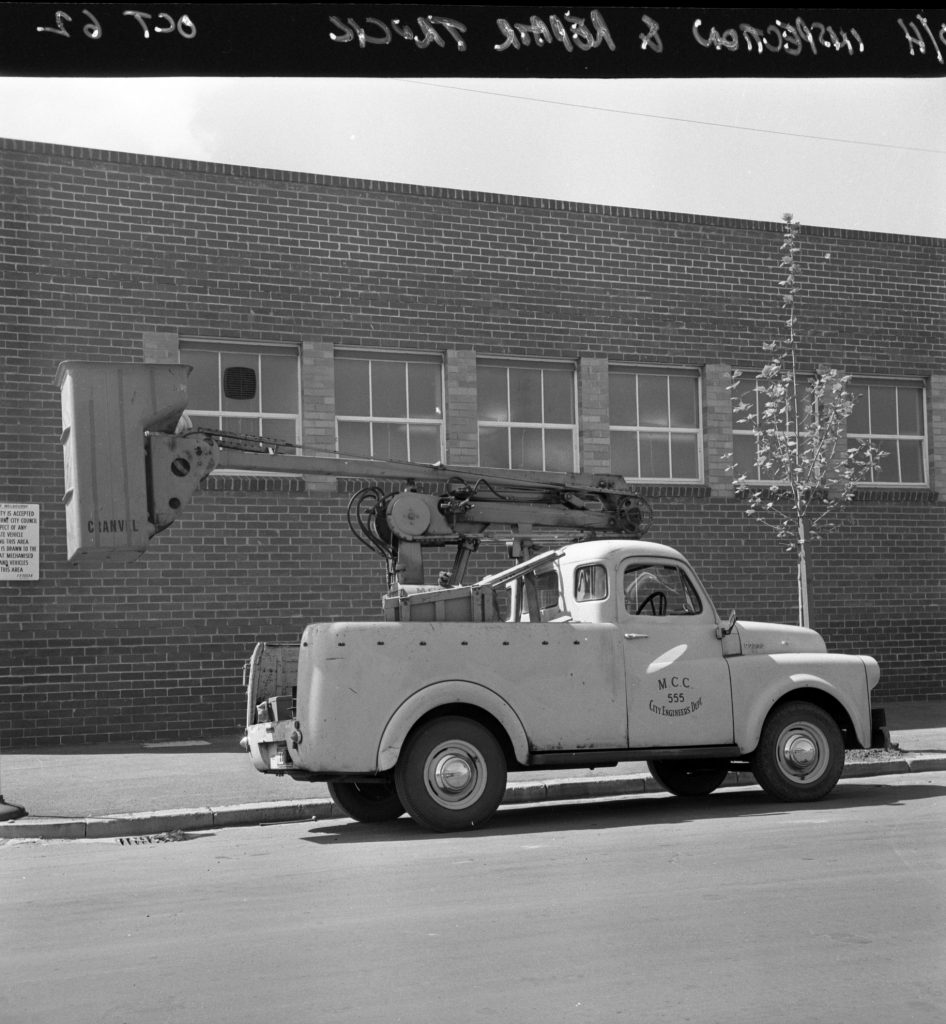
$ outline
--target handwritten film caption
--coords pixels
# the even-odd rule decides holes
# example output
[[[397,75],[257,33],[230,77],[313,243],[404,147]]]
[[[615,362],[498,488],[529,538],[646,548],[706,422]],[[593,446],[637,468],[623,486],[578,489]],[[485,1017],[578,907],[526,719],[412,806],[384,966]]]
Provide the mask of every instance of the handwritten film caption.
[[[702,18],[692,21],[691,38],[702,48],[736,53],[744,51],[758,55],[777,54],[789,57],[844,52],[851,56],[866,52],[867,44],[855,27],[845,29],[797,17],[792,20],[775,19],[764,28],[744,22],[729,27],[705,26]],[[397,18],[385,20],[371,16],[360,21],[328,15],[328,37],[332,43],[355,44],[360,48],[390,44],[398,39],[414,44],[417,49],[454,47],[459,54],[467,51],[467,26],[455,18],[431,14],[416,17],[416,27]],[[585,52],[603,47],[613,52],[618,47],[601,11],[593,8],[587,18],[569,12],[544,18],[533,15],[528,22],[513,22],[501,17],[494,19],[499,38],[491,47],[498,52],[559,44],[567,52]],[[110,10],[102,17],[132,19],[138,26],[144,39],[175,35],[187,41],[197,37],[197,24],[187,13],[176,18],[163,10],[155,14],[135,9]],[[895,18],[911,57],[933,56],[941,66],[946,60],[946,23],[934,25],[919,11],[911,21]],[[67,11],[55,10],[54,25],[38,25],[35,31],[67,39],[77,35],[96,42],[106,35],[102,21],[89,9],[84,7],[79,25]],[[665,51],[659,23],[649,15],[641,15],[642,30],[632,45],[659,55]]]
[[[702,19],[694,19],[691,28],[692,39],[702,47],[718,51],[781,54],[793,58],[806,53],[816,56],[829,51],[854,55],[866,52],[867,45],[856,28],[845,29],[796,17],[793,21],[774,20],[764,28],[747,23],[720,29],[716,26],[705,27]],[[600,11],[594,8],[587,19],[570,13],[545,19],[534,15],[528,22],[511,23],[505,18],[496,18],[496,26],[501,38],[491,47],[497,52],[559,44],[568,52],[593,50],[603,46],[612,52],[617,49],[613,35]],[[398,19],[365,18],[363,22],[331,16],[331,41],[338,43],[356,43],[362,49],[375,45],[388,45],[398,38],[413,43],[422,50],[434,45],[442,48],[448,46],[447,37],[460,53],[467,51],[466,26],[455,19],[434,15],[416,18],[417,28]],[[918,12],[914,20],[895,19],[912,56],[925,56],[928,48],[939,64],[943,64],[946,47],[946,23],[931,27],[927,18]],[[634,45],[657,54],[665,52],[659,23],[648,15],[641,15],[642,26]]]

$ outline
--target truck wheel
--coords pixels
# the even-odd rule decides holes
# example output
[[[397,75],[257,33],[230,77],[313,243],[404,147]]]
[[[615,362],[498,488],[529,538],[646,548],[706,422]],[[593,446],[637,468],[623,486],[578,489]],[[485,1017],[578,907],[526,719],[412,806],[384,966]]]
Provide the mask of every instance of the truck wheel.
[[[505,793],[507,772],[504,754],[496,738],[486,727],[472,720],[459,717],[445,717],[432,720],[419,728],[409,739],[402,750],[395,771],[397,793],[410,816],[423,827],[439,832],[474,829],[482,826],[493,816]]]
[[[719,761],[655,760],[646,762],[648,769],[653,777],[662,788],[677,796],[691,798],[707,796],[720,786],[729,772],[729,762]]]
[[[329,793],[333,801],[351,818],[357,821],[367,823],[393,820],[404,814],[404,808],[397,794],[393,781],[386,779],[376,783],[338,782],[328,782]]]
[[[752,770],[761,787],[771,796],[786,802],[819,800],[828,794],[836,785],[844,766],[844,745],[839,726],[827,712],[817,706],[803,702],[791,702],[778,707],[769,715],[762,729],[759,744],[751,759]]]

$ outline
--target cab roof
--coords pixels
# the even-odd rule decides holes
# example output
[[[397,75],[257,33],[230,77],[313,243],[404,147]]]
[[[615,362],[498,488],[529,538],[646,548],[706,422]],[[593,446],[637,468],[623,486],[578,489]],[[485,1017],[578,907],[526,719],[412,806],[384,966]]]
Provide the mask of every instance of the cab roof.
[[[606,561],[626,557],[635,557],[659,559],[672,559],[689,564],[684,556],[677,550],[669,546],[653,542],[616,537],[577,542],[563,546],[561,562],[572,563],[591,561]]]

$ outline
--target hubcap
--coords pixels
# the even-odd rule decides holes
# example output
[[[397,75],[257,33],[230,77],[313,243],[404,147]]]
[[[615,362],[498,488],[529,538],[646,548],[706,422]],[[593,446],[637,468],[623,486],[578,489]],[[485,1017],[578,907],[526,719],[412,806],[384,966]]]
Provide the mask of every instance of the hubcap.
[[[469,762],[463,758],[455,755],[448,755],[437,764],[435,770],[435,776],[438,787],[447,792],[456,793],[461,791],[468,786],[473,774],[473,768]]]
[[[793,737],[786,747],[785,753],[786,759],[792,766],[801,771],[808,769],[817,760],[817,746],[807,737]]]
[[[455,810],[462,810],[474,804],[482,795],[486,787],[487,779],[486,766],[479,751],[472,744],[459,740],[454,740],[442,744],[432,751],[426,760],[424,772],[424,782],[428,793],[439,805]]]
[[[794,781],[810,783],[819,778],[827,768],[829,759],[829,745],[825,736],[821,730],[811,723],[801,722],[788,727],[780,734],[777,750],[778,764],[783,774]]]

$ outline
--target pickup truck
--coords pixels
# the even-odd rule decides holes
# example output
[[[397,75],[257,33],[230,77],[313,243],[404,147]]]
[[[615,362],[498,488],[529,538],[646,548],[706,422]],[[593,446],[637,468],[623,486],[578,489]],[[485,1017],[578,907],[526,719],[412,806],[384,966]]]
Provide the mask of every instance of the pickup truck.
[[[191,427],[187,420],[187,365],[66,361],[56,371],[62,402],[67,559],[82,564],[132,562],[174,521],[214,468],[405,482],[396,492],[371,484],[351,497],[347,520],[356,537],[385,560],[389,584],[381,621],[310,624],[297,644],[258,644],[245,670],[247,724],[243,744],[257,770],[327,782],[335,802],[357,821],[381,821],[408,813],[420,826],[443,831],[482,827],[504,797],[508,771],[602,766],[644,759],[661,786],[682,797],[708,796],[734,767],[750,769],[766,792],[781,800],[814,800],[828,795],[841,775],[845,748],[866,747],[884,736],[883,713],[870,707],[880,668],[871,657],[827,653],[819,633],[797,627],[722,619],[689,562],[671,547],[644,541],[652,509],[620,475],[536,473],[283,452],[279,441]],[[496,530],[509,532],[514,566],[469,585],[461,585],[471,555]],[[454,566],[427,584],[425,551],[454,547]],[[536,531],[583,538],[542,553],[532,538]]]
[[[831,792],[841,775],[846,748],[867,748],[884,737],[883,712],[870,706],[880,669],[872,657],[827,652],[822,636],[807,628],[721,618],[693,568],[679,552],[662,544],[619,538],[569,543],[467,586],[400,586],[384,599],[383,622],[326,622],[307,626],[299,644],[259,644],[246,666],[247,724],[243,744],[257,770],[328,783],[333,800],[351,817],[361,822],[391,820],[407,812],[420,826],[440,832],[477,828],[488,822],[502,801],[509,771],[586,768],[643,760],[661,787],[683,798],[705,797],[721,784],[731,769],[749,769],[769,796],[785,801],[818,800]]]

